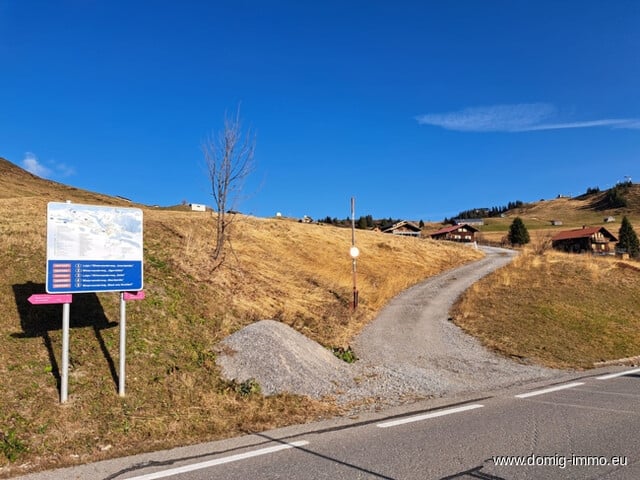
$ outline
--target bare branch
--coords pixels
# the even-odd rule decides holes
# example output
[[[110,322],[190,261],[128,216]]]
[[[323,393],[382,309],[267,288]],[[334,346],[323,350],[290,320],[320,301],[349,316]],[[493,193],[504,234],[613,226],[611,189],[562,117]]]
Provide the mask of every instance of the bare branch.
[[[243,192],[245,180],[254,170],[255,137],[249,129],[243,134],[239,106],[234,117],[225,116],[224,129],[217,134],[208,136],[202,146],[203,153],[207,166],[215,207],[216,239],[213,257],[217,267],[224,261],[224,244],[230,241],[229,226],[233,220],[233,215],[227,215],[229,210],[235,210]]]

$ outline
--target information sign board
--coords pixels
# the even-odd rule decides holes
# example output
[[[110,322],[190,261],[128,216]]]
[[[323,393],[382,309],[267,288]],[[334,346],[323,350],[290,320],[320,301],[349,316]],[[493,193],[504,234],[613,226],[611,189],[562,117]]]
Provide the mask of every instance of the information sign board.
[[[50,202],[47,211],[47,244],[46,289],[47,293],[81,293],[115,291],[137,291],[143,289],[143,246],[142,209]]]

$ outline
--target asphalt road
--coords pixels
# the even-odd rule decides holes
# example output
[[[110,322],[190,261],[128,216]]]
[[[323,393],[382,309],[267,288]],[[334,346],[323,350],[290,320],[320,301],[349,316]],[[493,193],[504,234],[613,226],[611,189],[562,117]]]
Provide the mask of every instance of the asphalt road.
[[[567,374],[563,378],[500,391],[491,396],[427,401],[409,407],[347,419],[340,419],[293,427],[212,443],[97,463],[88,466],[49,472],[23,478],[31,480],[70,479],[140,480],[163,479],[195,480],[212,479],[420,479],[614,479],[637,480],[640,476],[640,369],[611,367],[581,374]],[[525,465],[499,465],[503,462],[520,462]]]

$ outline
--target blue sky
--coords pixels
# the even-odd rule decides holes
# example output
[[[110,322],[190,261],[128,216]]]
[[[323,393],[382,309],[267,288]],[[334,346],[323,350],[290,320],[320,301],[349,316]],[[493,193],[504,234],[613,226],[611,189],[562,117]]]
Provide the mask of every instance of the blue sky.
[[[283,215],[348,217],[351,195],[356,197],[356,215],[438,221],[467,208],[501,206],[513,200],[532,201],[564,194],[577,195],[592,187],[607,188],[629,176],[635,183],[640,177],[640,2],[634,0],[572,1],[268,1],[170,1],[64,0],[58,1],[0,0],[0,155],[44,177],[89,190],[127,197],[144,204],[174,205],[183,201],[212,204],[201,146],[206,137],[222,127],[225,113],[241,108],[242,123],[256,134],[255,167],[238,210],[260,216]]]

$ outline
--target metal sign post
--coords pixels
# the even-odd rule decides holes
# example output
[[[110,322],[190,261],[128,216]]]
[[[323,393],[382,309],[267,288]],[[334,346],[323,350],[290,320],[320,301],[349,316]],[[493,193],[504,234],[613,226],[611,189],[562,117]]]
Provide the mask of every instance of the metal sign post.
[[[62,331],[62,361],[61,382],[60,403],[66,403],[68,399],[68,381],[69,359],[69,341],[70,319],[70,303],[64,303],[63,306]]]
[[[120,292],[120,336],[119,359],[119,394],[121,397],[125,396],[125,371],[126,339],[126,303],[124,297],[124,292]]]
[[[120,292],[120,326],[119,367],[119,388],[118,392],[121,397],[125,397],[125,383],[126,373],[125,369],[126,361],[126,302],[133,300],[143,300],[145,297],[145,292],[141,290],[136,292]]]
[[[33,294],[27,299],[32,305],[63,304],[62,327],[62,336],[61,369],[60,402],[65,403],[68,399],[68,381],[69,359],[69,341],[70,319],[70,305],[72,302],[72,294]]]

